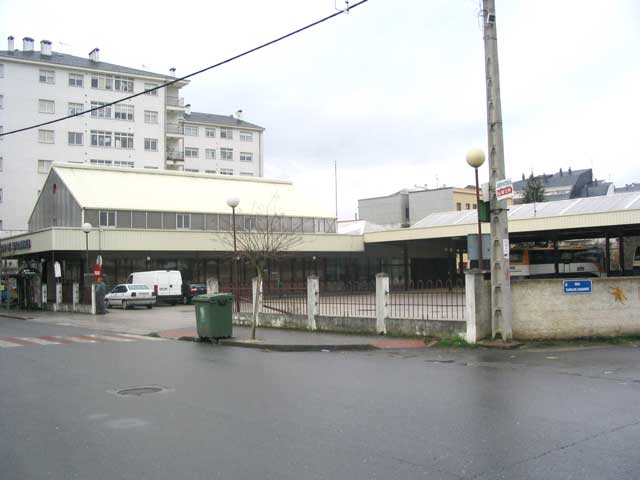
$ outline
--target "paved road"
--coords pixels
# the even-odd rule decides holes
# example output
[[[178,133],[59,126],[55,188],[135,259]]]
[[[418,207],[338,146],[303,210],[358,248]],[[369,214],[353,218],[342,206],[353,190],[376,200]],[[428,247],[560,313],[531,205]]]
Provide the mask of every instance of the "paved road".
[[[639,348],[631,346],[575,351],[516,352],[423,350],[337,353],[275,353],[185,342],[141,341],[0,348],[0,477],[4,479],[297,479],[568,479],[637,479],[640,475],[640,379]],[[74,336],[98,333],[90,330],[0,319],[0,337]],[[138,397],[115,395],[123,387],[164,386],[167,391]]]

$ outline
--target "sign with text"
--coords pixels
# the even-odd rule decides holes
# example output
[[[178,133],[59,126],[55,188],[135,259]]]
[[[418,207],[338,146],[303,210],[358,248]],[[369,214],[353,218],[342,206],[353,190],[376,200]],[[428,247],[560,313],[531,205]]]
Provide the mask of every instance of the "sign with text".
[[[513,188],[511,179],[505,179],[496,182],[496,196],[498,201],[508,199],[513,197]]]
[[[592,280],[563,280],[563,290],[564,294],[588,294],[592,293]]]

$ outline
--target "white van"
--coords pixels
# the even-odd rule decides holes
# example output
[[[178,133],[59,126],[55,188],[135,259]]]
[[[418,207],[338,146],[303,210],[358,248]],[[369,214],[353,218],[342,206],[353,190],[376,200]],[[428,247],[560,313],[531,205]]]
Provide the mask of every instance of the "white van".
[[[164,270],[158,271],[136,272],[130,274],[126,283],[129,284],[146,284],[153,290],[156,297],[157,302],[169,303],[173,305],[183,302],[182,287],[182,279],[180,271]]]

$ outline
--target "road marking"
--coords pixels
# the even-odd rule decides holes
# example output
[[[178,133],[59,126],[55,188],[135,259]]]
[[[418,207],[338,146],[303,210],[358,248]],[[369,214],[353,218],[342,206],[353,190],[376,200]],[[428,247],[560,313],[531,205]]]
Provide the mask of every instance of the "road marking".
[[[61,344],[71,344],[75,343],[75,342],[65,339],[67,338],[62,337],[42,336],[41,337],[37,337],[39,338],[47,340]]]
[[[141,335],[132,334],[120,333],[119,336],[139,340],[163,341],[166,341],[166,339],[157,337],[153,337]]]
[[[61,343],[61,342],[43,338],[41,337],[17,337],[20,339],[28,342],[33,343],[40,345],[57,345]]]
[[[95,339],[92,339],[85,336],[71,336],[67,337],[64,337],[67,339],[74,342],[79,343],[98,343],[99,341]]]
[[[16,343],[12,343],[8,341],[2,340],[0,340],[0,346],[1,348],[18,347],[23,346],[21,345]]]
[[[22,346],[37,345],[37,343],[22,339],[18,338],[10,337],[12,338],[4,338],[3,340],[17,344]]]
[[[111,334],[107,335],[95,334],[91,334],[93,335],[88,335],[92,338],[94,338],[100,341],[104,341],[105,342],[109,341],[122,342],[132,342],[135,340],[127,338],[123,338],[117,335],[113,335]]]
[[[27,337],[12,337],[0,338],[0,348],[5,348],[27,346],[69,345],[70,344],[93,344],[115,342],[119,342],[128,343],[142,340],[161,341],[166,341],[165,339],[132,334],[110,334],[93,334],[69,336],[49,336]]]

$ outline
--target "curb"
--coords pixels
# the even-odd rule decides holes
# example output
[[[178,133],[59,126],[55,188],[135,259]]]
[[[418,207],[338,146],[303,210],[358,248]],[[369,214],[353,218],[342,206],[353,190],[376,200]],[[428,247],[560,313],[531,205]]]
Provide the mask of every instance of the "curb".
[[[33,319],[33,317],[23,316],[22,316],[7,314],[0,313],[0,318],[6,318],[11,319],[22,320],[24,321]]]
[[[201,340],[197,337],[191,336],[183,336],[176,339],[180,341],[188,341],[198,343],[211,343],[226,346],[274,351],[283,352],[309,352],[332,351],[363,351],[378,350],[378,347],[368,344],[285,344],[263,343],[250,343],[242,341],[229,339],[209,340]]]

